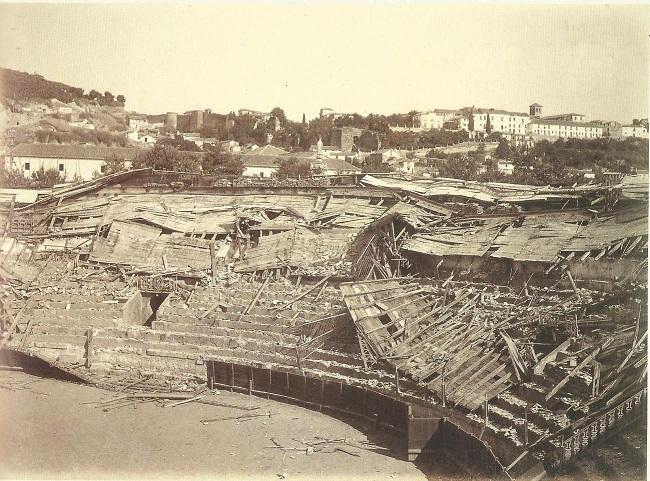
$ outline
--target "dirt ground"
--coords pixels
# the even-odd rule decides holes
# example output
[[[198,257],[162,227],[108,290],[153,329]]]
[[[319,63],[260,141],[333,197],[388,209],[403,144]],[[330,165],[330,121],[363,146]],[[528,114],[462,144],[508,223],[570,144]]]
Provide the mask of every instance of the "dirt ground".
[[[428,479],[460,479],[464,477],[445,463],[433,460],[423,467],[398,458],[388,450],[376,452],[346,447],[349,451],[358,453],[358,457],[343,452],[315,453],[308,455],[303,451],[284,451],[273,447],[272,437],[283,446],[307,447],[299,441],[314,442],[320,436],[330,439],[341,438],[372,441],[376,445],[390,447],[399,441],[374,429],[361,431],[343,421],[300,407],[221,390],[218,399],[231,404],[260,406],[256,413],[272,413],[270,417],[259,417],[247,421],[225,420],[204,425],[198,420],[242,415],[248,412],[232,408],[192,403],[166,408],[159,402],[131,405],[106,412],[96,403],[116,395],[97,388],[49,378],[43,378],[16,371],[0,371],[0,478],[115,479],[153,478],[164,479],[366,479],[370,480],[389,479],[423,480]]]

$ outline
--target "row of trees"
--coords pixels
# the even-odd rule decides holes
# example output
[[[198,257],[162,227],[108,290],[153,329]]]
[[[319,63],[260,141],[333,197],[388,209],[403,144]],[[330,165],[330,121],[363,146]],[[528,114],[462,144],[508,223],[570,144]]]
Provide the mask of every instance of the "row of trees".
[[[272,144],[290,151],[306,151],[321,138],[326,144],[330,142],[333,130],[342,127],[353,127],[372,132],[374,138],[360,139],[359,149],[367,151],[376,146],[378,138],[382,146],[407,149],[434,147],[454,144],[467,140],[467,132],[459,132],[443,130],[437,130],[419,133],[405,132],[395,132],[390,129],[391,124],[410,127],[416,126],[416,111],[412,111],[407,114],[396,114],[388,115],[370,114],[366,116],[351,114],[336,118],[328,117],[320,117],[307,122],[303,113],[302,123],[288,120],[282,108],[276,106],[270,113],[270,120],[263,122],[250,115],[237,116],[232,113],[226,117],[233,123],[231,128],[225,130],[214,127],[205,128],[202,134],[208,137],[214,136],[222,140],[234,140],[243,145],[249,143],[266,144],[268,134],[272,135]],[[279,120],[281,128],[276,132],[275,118]]]
[[[70,132],[54,132],[47,130],[39,130],[35,131],[35,137],[38,142],[43,143],[57,143],[61,144],[78,143],[91,143],[97,145],[127,147],[128,141],[124,135],[114,134],[104,130],[93,130],[77,128],[73,128]]]
[[[33,188],[31,189],[52,187],[53,185],[63,183],[64,179],[57,169],[47,169],[41,168],[31,173],[31,177],[25,177],[21,171],[17,170],[7,170],[4,165],[0,163],[0,185],[8,187],[19,188]]]
[[[568,185],[585,180],[579,169],[587,169],[599,174],[604,169],[627,173],[635,167],[647,168],[648,143],[641,139],[628,139],[621,141],[604,139],[584,140],[579,139],[559,140],[555,142],[544,140],[530,146],[524,145],[514,146],[502,138],[492,158],[486,155],[483,143],[476,151],[465,154],[454,154],[430,160],[431,164],[439,170],[441,176],[480,181],[505,181],[513,183],[537,185]],[[513,163],[513,175],[507,176],[497,168],[498,160],[506,160]]]
[[[600,138],[598,139],[559,139],[554,142],[544,140],[536,143],[534,147],[522,146],[513,146],[505,140],[501,140],[495,152],[495,157],[512,161],[516,164],[520,164],[530,157],[549,159],[557,162],[567,169],[612,170],[627,173],[635,169],[647,169],[649,152],[647,139],[629,138],[622,140]]]
[[[212,148],[206,152],[202,153],[187,152],[181,151],[169,145],[157,145],[152,148],[137,155],[132,164],[134,169],[143,168],[152,168],[158,170],[176,171],[180,172],[214,174],[229,177],[239,176],[244,172],[244,166],[241,159],[217,147]],[[277,175],[281,178],[287,178],[308,177],[312,172],[310,164],[293,157],[278,161],[278,171]],[[124,159],[113,157],[106,160],[105,174],[111,174],[126,170]]]
[[[115,96],[110,92],[106,90],[103,94],[96,90],[92,90],[86,94],[82,88],[67,85],[63,83],[51,81],[46,79],[41,75],[0,68],[0,75],[3,85],[3,94],[5,97],[17,100],[38,99],[48,99],[55,98],[63,102],[68,103],[76,99],[83,98],[96,101],[101,105],[108,105],[123,104],[127,101],[123,94]]]

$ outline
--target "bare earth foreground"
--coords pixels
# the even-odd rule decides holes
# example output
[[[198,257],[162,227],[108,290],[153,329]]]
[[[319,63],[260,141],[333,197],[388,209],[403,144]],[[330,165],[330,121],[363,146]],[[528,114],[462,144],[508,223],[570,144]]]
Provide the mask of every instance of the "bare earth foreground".
[[[154,402],[105,411],[96,402],[116,395],[97,388],[54,379],[36,377],[22,372],[0,370],[0,478],[49,478],[68,479],[133,478],[270,479],[407,479],[411,480],[464,478],[460,472],[442,462],[419,466],[394,457],[389,451],[376,452],[342,446],[347,451],[358,453],[358,457],[339,451],[307,455],[300,441],[315,442],[319,435],[328,439],[344,438],[370,441],[379,446],[389,446],[396,441],[374,430],[364,430],[365,434],[346,423],[323,414],[295,406],[230,392],[221,392],[219,399],[231,404],[260,406],[256,413],[272,413],[271,417],[259,417],[245,421],[225,420],[204,425],[198,420],[242,415],[247,412],[227,407],[191,403],[167,408]],[[283,446],[300,446],[302,450],[285,451],[266,447],[274,445],[271,438]]]

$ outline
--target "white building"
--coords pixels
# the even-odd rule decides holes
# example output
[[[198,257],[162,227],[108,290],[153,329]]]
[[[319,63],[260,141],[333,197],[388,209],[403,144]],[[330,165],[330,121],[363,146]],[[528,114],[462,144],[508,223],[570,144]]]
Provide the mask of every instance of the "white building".
[[[491,109],[474,109],[471,114],[473,117],[473,132],[482,136],[488,134],[487,130],[489,120],[490,132],[496,132],[504,134],[508,134],[523,135],[527,133],[527,126],[531,121],[529,113],[512,112],[503,110]],[[462,117],[459,121],[459,128],[463,130],[470,131],[469,126],[469,115]]]
[[[145,115],[130,115],[128,120],[128,124],[129,128],[136,130],[139,130],[144,128],[148,123]]]
[[[441,129],[445,121],[445,116],[433,110],[428,111],[420,112],[414,117],[416,122],[422,130]]]
[[[94,175],[104,173],[106,159],[115,158],[130,162],[134,159],[139,150],[132,148],[117,148],[70,144],[36,144],[20,144],[11,150],[5,158],[5,169],[10,170],[18,170],[27,178],[31,177],[33,173],[41,169],[46,170],[57,170],[65,181],[71,181],[77,178],[85,181],[92,179]]]
[[[445,109],[436,109],[428,111],[418,112],[414,119],[422,130],[441,129],[443,128],[445,122],[458,115],[458,111]]]
[[[594,122],[575,122],[558,120],[534,119],[528,126],[528,133],[536,140],[556,140],[560,138],[566,139],[570,138],[589,139],[602,138],[604,135],[606,128],[603,124]]]
[[[278,164],[281,156],[290,153],[282,149],[269,144],[246,153],[241,156],[244,167],[243,176],[264,178],[273,176],[278,171]]]
[[[611,138],[620,140],[631,137],[645,138],[649,138],[647,127],[640,125],[618,125],[620,126],[610,127],[609,130],[609,134]]]
[[[234,140],[225,140],[227,141],[223,141],[219,142],[221,149],[227,152],[232,153],[240,153],[242,152],[242,148],[240,144],[236,141]]]
[[[512,175],[514,172],[514,164],[512,161],[504,160],[498,160],[497,163],[497,167],[498,171],[499,171],[506,175]]]

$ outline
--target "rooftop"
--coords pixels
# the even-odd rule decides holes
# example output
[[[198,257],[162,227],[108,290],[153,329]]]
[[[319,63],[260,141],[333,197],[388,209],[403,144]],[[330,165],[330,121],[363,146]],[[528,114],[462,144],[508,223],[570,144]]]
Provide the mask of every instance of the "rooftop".
[[[340,159],[324,158],[323,163],[326,169],[331,170],[340,171],[338,172],[345,171],[350,171],[361,172],[361,168],[358,167],[345,161]]]
[[[576,122],[563,120],[541,119],[535,119],[531,121],[531,124],[557,125],[571,126],[582,127],[596,127],[601,128],[604,126],[598,122]]]
[[[112,156],[116,156],[128,160],[132,160],[141,149],[134,148],[108,147],[74,144],[56,144],[34,143],[32,144],[20,144],[14,148],[10,153],[14,156],[29,157],[73,159],[104,160]]]
[[[287,154],[290,152],[275,146],[268,144],[256,149],[245,153],[243,157],[250,156],[277,156]]]

